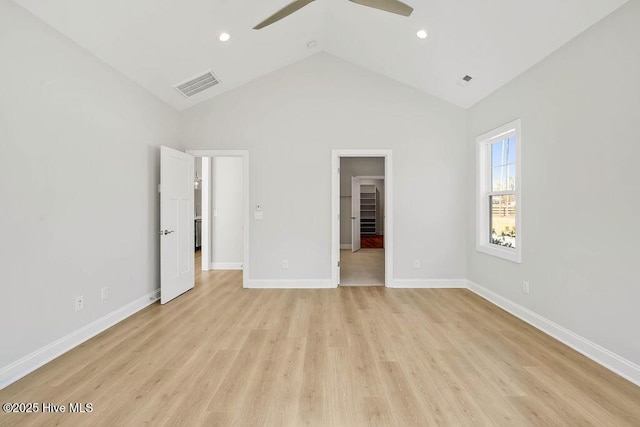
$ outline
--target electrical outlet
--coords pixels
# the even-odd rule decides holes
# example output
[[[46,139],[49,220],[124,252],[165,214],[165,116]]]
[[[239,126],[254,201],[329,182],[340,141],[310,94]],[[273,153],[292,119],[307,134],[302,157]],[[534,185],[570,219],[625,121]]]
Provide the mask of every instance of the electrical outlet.
[[[418,269],[422,268],[420,266],[420,260],[417,260],[417,258],[414,262],[414,269]]]
[[[283,260],[282,263],[282,268],[284,269],[288,269],[288,260]]]
[[[108,299],[108,287],[103,287],[101,290],[101,300],[103,301]]]
[[[522,289],[523,293],[528,294],[530,293],[530,286],[528,281],[523,281],[522,285]]]
[[[78,311],[82,310],[83,308],[83,296],[77,296],[75,302],[75,310]]]

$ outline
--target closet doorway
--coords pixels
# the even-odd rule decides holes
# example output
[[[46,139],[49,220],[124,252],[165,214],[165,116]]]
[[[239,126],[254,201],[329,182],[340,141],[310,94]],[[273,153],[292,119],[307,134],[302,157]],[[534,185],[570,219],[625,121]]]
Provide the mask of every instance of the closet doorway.
[[[334,227],[334,242],[332,252],[336,262],[333,278],[338,286],[384,286],[389,284],[391,259],[389,203],[390,199],[390,150],[338,150],[334,150],[334,164],[336,168],[333,191]]]

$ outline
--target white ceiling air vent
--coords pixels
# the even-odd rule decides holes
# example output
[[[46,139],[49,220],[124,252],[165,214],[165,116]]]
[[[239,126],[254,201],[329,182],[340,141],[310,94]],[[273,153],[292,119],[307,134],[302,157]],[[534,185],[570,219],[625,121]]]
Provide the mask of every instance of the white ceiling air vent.
[[[458,80],[458,84],[461,86],[465,87],[466,86],[471,82],[472,78],[471,76],[467,75],[465,75]]]
[[[187,81],[178,84],[174,86],[177,90],[181,92],[185,97],[189,98],[195,95],[220,83],[220,82],[210,70]]]

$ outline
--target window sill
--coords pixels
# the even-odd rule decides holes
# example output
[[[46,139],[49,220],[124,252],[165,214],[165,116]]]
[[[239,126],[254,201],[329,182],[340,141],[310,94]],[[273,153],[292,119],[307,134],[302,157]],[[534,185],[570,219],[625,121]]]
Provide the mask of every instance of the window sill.
[[[477,251],[481,252],[501,258],[510,261],[517,263],[521,263],[521,254],[519,250],[510,248],[504,248],[497,245],[489,244],[480,244],[475,247]]]

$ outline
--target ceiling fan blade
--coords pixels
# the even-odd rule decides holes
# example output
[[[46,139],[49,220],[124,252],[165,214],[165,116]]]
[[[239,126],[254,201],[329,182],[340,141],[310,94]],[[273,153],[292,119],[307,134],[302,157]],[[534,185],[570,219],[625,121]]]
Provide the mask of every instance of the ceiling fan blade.
[[[281,9],[254,27],[255,30],[263,28],[276,22],[284,18],[302,8],[315,0],[296,0]]]
[[[377,9],[385,11],[404,16],[410,16],[414,9],[408,5],[397,0],[349,0],[355,3]]]

